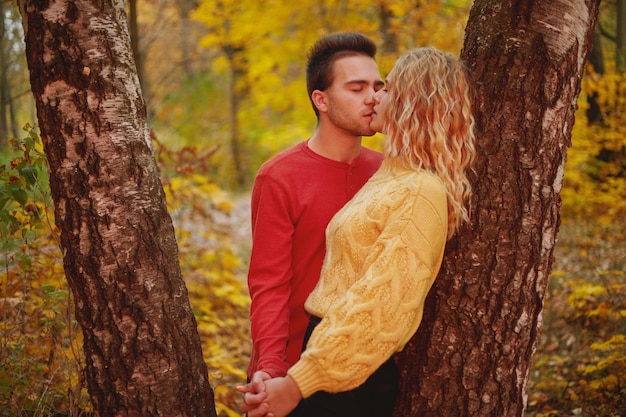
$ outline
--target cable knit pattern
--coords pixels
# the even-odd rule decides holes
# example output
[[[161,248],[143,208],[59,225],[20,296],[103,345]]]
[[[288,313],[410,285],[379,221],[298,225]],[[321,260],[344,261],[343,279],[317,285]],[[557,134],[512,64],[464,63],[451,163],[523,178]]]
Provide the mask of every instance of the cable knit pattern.
[[[395,171],[390,175],[386,160],[382,167],[342,210],[337,213],[327,227],[327,252],[320,280],[304,306],[309,313],[322,318],[315,330],[301,358],[288,372],[295,380],[305,398],[320,390],[331,392],[347,391],[360,385],[395,352],[401,350],[418,328],[422,318],[424,302],[441,265],[447,234],[447,203],[444,185],[435,175],[422,171]]]

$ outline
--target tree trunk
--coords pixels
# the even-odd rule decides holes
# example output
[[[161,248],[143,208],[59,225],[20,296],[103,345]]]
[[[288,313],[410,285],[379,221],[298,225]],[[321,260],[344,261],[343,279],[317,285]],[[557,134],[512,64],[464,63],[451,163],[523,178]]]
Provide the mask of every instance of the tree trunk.
[[[215,416],[215,408],[196,326],[178,261],[178,253],[172,222],[166,208],[164,194],[151,148],[146,119],[146,111],[131,51],[129,34],[122,1],[106,0],[98,2],[79,0],[70,2],[21,0],[27,59],[43,142],[49,165],[50,186],[55,206],[55,221],[60,230],[65,272],[75,301],[77,319],[83,331],[86,364],[85,375],[94,409],[99,416]]]
[[[136,69],[140,84],[143,88],[145,92],[145,87],[144,82],[145,78],[144,73],[143,57],[139,45],[139,30],[138,23],[137,4],[137,0],[128,0],[129,14],[129,26],[131,42],[131,47],[133,54]]]
[[[195,0],[180,0],[178,3],[180,14],[180,29],[182,33],[182,40],[180,47],[182,57],[182,61],[181,63],[184,76],[186,80],[191,80],[194,76],[194,72],[192,67],[190,45],[197,43],[194,38],[192,29],[193,25],[193,21],[190,15],[195,6]]]
[[[380,21],[379,25],[382,38],[382,44],[380,49],[380,53],[385,54],[397,54],[398,48],[398,40],[396,32],[392,27],[393,13],[386,3],[381,2],[378,7],[378,16]]]
[[[559,224],[560,193],[566,150],[569,146],[580,83],[598,12],[599,0],[476,0],[470,14],[462,56],[476,82],[475,110],[478,142],[470,225],[449,242],[442,270],[428,298],[423,324],[398,359],[401,369],[401,393],[395,416],[522,416],[526,406],[526,393],[530,366],[541,325],[541,311],[553,259],[553,251]]]
[[[25,70],[20,59],[22,48],[21,43],[15,35],[17,31],[13,23],[18,20],[16,16],[18,12],[16,5],[6,2],[0,2],[0,38],[0,144],[1,150],[8,144],[8,138],[12,137],[17,138],[22,131],[22,126],[18,125],[17,115],[19,108],[20,97],[31,94],[25,85],[25,80],[22,76]]]
[[[235,177],[235,185],[241,188],[245,182],[245,177],[241,153],[241,141],[239,115],[243,93],[238,87],[244,74],[238,63],[240,58],[238,56],[243,52],[243,48],[229,45],[225,49],[226,56],[229,63],[230,70],[229,79],[229,88],[230,102],[229,109],[230,131],[230,147]]]
[[[592,67],[595,74],[601,77],[605,74],[605,70],[602,35],[598,25],[594,31],[593,44],[588,56],[588,60]],[[587,102],[589,107],[587,108],[586,113],[588,123],[598,123],[604,120],[602,109],[598,100],[598,93],[594,91],[592,92],[588,92]]]
[[[616,65],[618,72],[622,73],[626,71],[626,0],[617,0],[617,14],[616,37]]]
[[[2,150],[8,142],[9,130],[9,102],[11,95],[11,90],[7,74],[9,65],[7,57],[9,48],[7,45],[5,19],[5,6],[4,2],[0,2],[0,150]]]

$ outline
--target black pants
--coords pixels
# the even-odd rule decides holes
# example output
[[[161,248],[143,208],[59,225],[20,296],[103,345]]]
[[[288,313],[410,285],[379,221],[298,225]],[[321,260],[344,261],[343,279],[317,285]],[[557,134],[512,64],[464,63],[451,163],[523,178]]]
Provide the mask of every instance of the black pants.
[[[322,391],[317,392],[310,397],[302,400],[298,406],[288,417],[391,417],[398,392],[399,371],[394,361],[392,357],[360,386],[352,390],[338,393],[330,393]],[[311,317],[304,340],[303,350],[304,350],[312,332],[320,321],[318,317]]]

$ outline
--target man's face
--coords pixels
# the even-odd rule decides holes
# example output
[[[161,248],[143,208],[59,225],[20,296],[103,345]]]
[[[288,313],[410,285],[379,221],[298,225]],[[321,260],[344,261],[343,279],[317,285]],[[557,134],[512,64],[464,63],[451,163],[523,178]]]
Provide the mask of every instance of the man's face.
[[[334,81],[328,89],[323,92],[326,98],[326,106],[325,111],[329,121],[337,127],[346,131],[355,136],[371,136],[376,132],[369,126],[372,119],[374,102],[373,97],[375,92],[381,89],[384,84],[380,76],[376,62],[372,58],[362,55],[339,58],[334,64]]]

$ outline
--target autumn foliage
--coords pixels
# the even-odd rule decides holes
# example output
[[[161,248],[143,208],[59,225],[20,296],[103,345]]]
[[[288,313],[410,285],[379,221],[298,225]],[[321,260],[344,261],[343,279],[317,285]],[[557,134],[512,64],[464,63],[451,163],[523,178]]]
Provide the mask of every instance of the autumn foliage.
[[[13,152],[9,162],[0,168],[0,198],[2,278],[0,300],[0,412],[3,416],[85,415],[91,412],[83,374],[84,362],[80,329],[73,318],[73,300],[65,279],[47,184],[45,161],[37,131],[27,126],[25,139],[12,139]],[[245,381],[245,368],[250,349],[248,330],[248,297],[244,280],[247,251],[245,231],[235,235],[245,218],[230,219],[230,213],[236,209],[232,197],[209,180],[202,170],[208,167],[185,159],[191,154],[196,158],[202,154],[197,148],[186,148],[176,151],[164,149],[154,137],[157,157],[160,163],[170,211],[176,227],[180,261],[203,344],[204,357],[209,369],[209,378],[215,393],[218,416],[237,416],[237,396],[232,387]]]
[[[250,346],[248,330],[248,297],[245,280],[249,252],[247,190],[239,189],[237,194],[225,190],[234,171],[228,145],[231,134],[224,104],[237,94],[242,104],[238,116],[245,179],[251,180],[259,163],[280,149],[306,137],[312,129],[312,114],[305,93],[301,67],[307,47],[321,32],[348,28],[376,32],[371,26],[378,12],[388,12],[396,39],[376,39],[382,45],[379,63],[383,75],[389,70],[398,52],[413,46],[430,44],[456,53],[462,42],[463,28],[459,21],[467,16],[466,1],[436,1],[371,3],[359,0],[343,2],[347,10],[320,9],[320,2],[272,2],[275,14],[253,8],[253,3],[202,0],[190,20],[203,26],[201,44],[208,55],[196,61],[208,64],[198,72],[173,83],[167,64],[177,64],[184,48],[166,47],[180,33],[155,26],[170,23],[179,2],[165,2],[161,8],[145,2],[142,24],[153,26],[153,49],[145,54],[154,69],[144,87],[156,132],[152,137],[170,212],[175,224],[180,262],[197,322],[219,416],[239,416],[234,386],[244,381]],[[560,416],[619,416],[626,410],[626,246],[624,217],[626,213],[626,77],[610,66],[603,76],[586,71],[563,182],[561,215],[563,219],[543,315],[543,325],[530,377],[527,415],[537,417]],[[73,318],[73,301],[65,279],[48,187],[45,160],[36,128],[27,126],[23,138],[13,138],[10,151],[0,161],[0,416],[88,415],[91,410],[83,376],[84,362],[80,329]],[[588,124],[585,117],[588,97],[595,95],[604,115],[600,122]],[[280,28],[272,24],[278,14],[288,25]],[[238,79],[232,90],[227,89],[231,75]],[[293,30],[301,18],[307,30]],[[225,32],[227,21],[238,36]],[[300,14],[294,4],[308,11]],[[185,20],[185,27],[197,28]]]
[[[578,142],[587,140],[590,147],[603,135],[601,125],[576,129],[576,133],[594,131],[592,139],[575,136],[565,183],[563,210],[567,215],[561,230],[555,265],[547,295],[543,329],[531,374],[528,415],[545,417],[561,415],[565,412],[583,415],[612,416],[625,409],[626,387],[626,304],[624,223],[616,222],[616,213],[623,213],[624,175],[596,160],[586,147],[575,147]],[[82,371],[84,366],[80,330],[73,318],[72,301],[64,275],[46,180],[45,160],[36,130],[27,126],[25,138],[12,140],[14,153],[0,169],[0,203],[2,263],[2,281],[0,299],[0,409],[5,416],[48,415],[85,415],[91,411]],[[175,224],[182,268],[196,317],[219,416],[238,416],[237,405],[239,398],[232,387],[244,381],[250,342],[248,334],[248,297],[245,284],[246,263],[249,251],[247,195],[236,196],[226,192],[209,179],[212,151],[189,146],[174,151],[153,138],[169,209]],[[572,199],[571,187],[578,187],[577,198],[588,198],[596,214],[589,222],[589,208]],[[606,172],[617,185],[608,194],[597,172]]]

